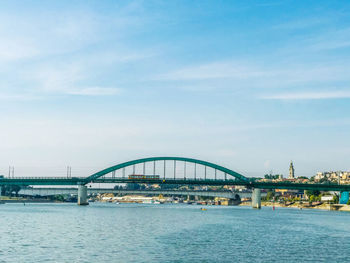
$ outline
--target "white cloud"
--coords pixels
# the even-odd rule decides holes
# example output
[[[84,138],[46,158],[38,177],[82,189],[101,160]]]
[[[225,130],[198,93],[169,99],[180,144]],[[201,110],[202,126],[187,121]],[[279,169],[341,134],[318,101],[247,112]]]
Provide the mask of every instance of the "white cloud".
[[[292,57],[291,58],[300,56],[300,58],[305,60],[306,57],[311,55],[312,56],[315,51],[319,57],[330,51],[335,51],[338,49],[346,48],[350,46],[350,27],[334,27],[330,29],[327,27],[323,28],[320,28],[320,30],[309,34],[305,34],[297,35],[293,37],[289,38],[285,45],[279,47],[276,51],[282,56]],[[331,58],[327,57],[328,61]]]
[[[261,97],[262,99],[277,100],[310,100],[331,99],[349,99],[350,97],[350,91],[330,91],[328,92],[309,92],[291,93],[279,94],[263,96]]]
[[[27,82],[35,86],[35,91],[42,96],[49,95],[70,95],[93,96],[98,96],[117,95],[121,93],[122,89],[117,87],[93,86],[86,86],[85,83],[89,82],[90,76],[89,71],[90,73],[89,63],[85,64],[85,58],[74,62],[66,64],[62,63],[58,63],[51,65],[44,64],[33,68],[23,73],[21,77]]]
[[[15,62],[21,59],[30,59],[66,53],[81,49],[83,46],[87,46],[96,41],[97,26],[93,14],[78,12],[67,13],[61,16],[45,13],[35,17],[30,14],[20,16],[17,14],[4,14],[0,13],[0,36],[2,40],[0,44],[0,62]]]
[[[116,76],[110,77],[111,67],[116,72],[126,64],[152,57],[156,54],[151,50],[134,50],[124,45],[122,41],[115,41],[127,33],[126,25],[135,23],[132,16],[125,14],[117,18],[111,17],[104,17],[94,12],[75,10],[66,11],[60,15],[47,13],[34,17],[30,14],[20,17],[16,14],[0,14],[0,61],[0,91],[10,90],[12,94],[3,94],[0,99],[5,100],[17,100],[32,99],[32,97],[22,93],[29,93],[42,98],[48,95],[59,95],[63,94],[89,96],[115,95],[120,94],[121,89],[114,87],[116,83],[110,84],[108,80],[115,80]],[[97,48],[91,51],[91,44],[100,47],[96,42],[102,43],[103,48]],[[14,90],[19,91],[16,95]],[[125,12],[121,8],[120,12]]]
[[[31,44],[29,40],[24,40],[20,38],[9,39],[5,37],[0,38],[2,39],[0,43],[0,63],[8,63],[8,62],[31,58],[38,55],[40,52],[37,47],[36,47],[32,44]]]
[[[270,72],[262,70],[256,68],[251,65],[247,65],[243,63],[237,62],[216,62],[187,67],[164,74],[158,76],[156,79],[161,80],[194,80],[217,79],[227,78],[232,79],[245,79],[253,77],[253,78],[266,76],[271,74]]]
[[[284,63],[282,62],[274,64],[272,61],[263,65],[258,62],[248,61],[242,62],[230,61],[207,63],[185,67],[162,74],[153,79],[157,81],[165,81],[177,83],[176,88],[191,91],[214,91],[218,89],[235,90],[249,89],[252,92],[254,88],[265,89],[290,89],[301,88],[307,86],[311,88],[321,85],[333,85],[334,82],[346,82],[350,81],[350,64],[346,61],[340,61],[324,63],[301,63],[297,62],[291,63]],[[344,92],[334,96],[345,96]]]
[[[118,88],[113,88],[95,87],[86,87],[88,88],[84,88],[74,89],[66,91],[67,94],[76,95],[94,96],[98,96],[115,95],[120,94],[122,90]]]
[[[0,100],[3,101],[27,101],[38,100],[42,99],[42,97],[37,95],[27,94],[14,94],[4,93],[0,93]]]

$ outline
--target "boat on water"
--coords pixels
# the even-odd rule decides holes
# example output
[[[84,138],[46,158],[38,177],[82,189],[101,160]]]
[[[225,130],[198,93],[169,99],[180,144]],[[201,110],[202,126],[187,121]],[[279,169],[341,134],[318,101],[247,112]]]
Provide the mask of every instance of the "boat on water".
[[[146,204],[160,204],[160,202],[159,201],[151,200],[145,200],[141,203]]]
[[[207,211],[207,209],[205,208],[201,208],[201,211]]]

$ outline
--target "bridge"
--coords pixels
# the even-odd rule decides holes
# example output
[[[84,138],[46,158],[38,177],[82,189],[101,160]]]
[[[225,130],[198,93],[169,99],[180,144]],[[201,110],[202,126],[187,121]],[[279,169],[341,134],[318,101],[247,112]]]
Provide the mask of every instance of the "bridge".
[[[228,190],[189,190],[185,189],[181,190],[172,190],[150,189],[138,190],[122,189],[100,188],[87,188],[87,195],[96,194],[103,194],[107,193],[120,194],[139,194],[150,195],[185,196],[190,196],[213,197],[218,197],[236,200],[237,199],[251,197],[251,192],[235,192]],[[78,188],[74,188],[70,187],[71,188],[25,188],[20,190],[19,193],[20,195],[31,196],[42,196],[65,195],[77,195],[78,191]],[[266,195],[266,193],[262,193],[262,196]]]
[[[78,205],[84,205],[88,204],[87,200],[88,184],[99,183],[105,183],[126,184],[130,183],[153,184],[164,185],[168,184],[177,185],[208,185],[212,186],[239,185],[252,189],[252,206],[256,208],[261,208],[261,189],[287,189],[310,190],[337,191],[350,191],[350,185],[301,183],[283,182],[259,182],[246,177],[239,173],[225,167],[209,162],[192,158],[178,157],[151,157],[126,162],[115,165],[97,172],[89,176],[85,177],[24,177],[10,178],[4,177],[0,178],[0,185],[16,185],[23,186],[46,185],[78,186]]]

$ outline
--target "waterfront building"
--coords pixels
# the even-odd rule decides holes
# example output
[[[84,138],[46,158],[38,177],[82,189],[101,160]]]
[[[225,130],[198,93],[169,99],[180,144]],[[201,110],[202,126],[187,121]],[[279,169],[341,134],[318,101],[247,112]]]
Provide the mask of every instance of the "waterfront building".
[[[341,172],[340,177],[340,183],[343,184],[350,184],[350,172]]]
[[[350,184],[350,172],[346,171],[331,171],[327,172],[318,172],[315,176],[314,178],[315,182],[319,182],[328,181],[336,183],[345,184]]]
[[[296,197],[300,198],[304,198],[304,191],[300,190],[284,189],[275,189],[275,191],[276,195],[285,198],[292,198]]]
[[[243,191],[247,190],[247,187],[245,186],[236,185],[235,187],[234,185],[234,190],[239,191]]]
[[[293,164],[293,163],[291,160],[289,171],[289,178],[287,179],[294,179],[295,177],[295,173],[294,175],[295,172]]]

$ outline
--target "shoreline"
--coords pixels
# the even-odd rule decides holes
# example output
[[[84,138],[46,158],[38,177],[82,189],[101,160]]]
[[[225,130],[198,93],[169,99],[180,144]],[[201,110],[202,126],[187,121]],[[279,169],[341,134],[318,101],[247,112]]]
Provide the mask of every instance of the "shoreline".
[[[339,211],[350,212],[350,205],[334,204],[322,204],[314,206],[307,206],[303,204],[299,204],[295,203],[290,205],[285,205],[278,203],[266,202],[262,202],[261,205],[263,207],[277,207],[288,208],[307,209],[315,209],[322,210],[335,211]],[[239,205],[240,206],[251,206],[251,202],[244,202]]]
[[[21,199],[0,199],[0,204],[13,203],[66,203],[64,202],[52,200],[40,199],[27,199],[29,200]]]
[[[326,204],[324,203],[319,205],[309,206],[305,204],[294,203],[289,205],[280,204],[280,203],[265,202],[261,202],[261,206],[264,207],[275,207],[301,209],[299,210],[306,209],[314,209],[331,211],[335,211],[350,212],[350,205],[336,204]],[[40,199],[27,199],[29,200],[21,199],[0,199],[0,204],[13,203],[72,203],[70,202],[63,202],[54,200]],[[240,204],[236,206],[251,206],[251,202],[243,202]]]

